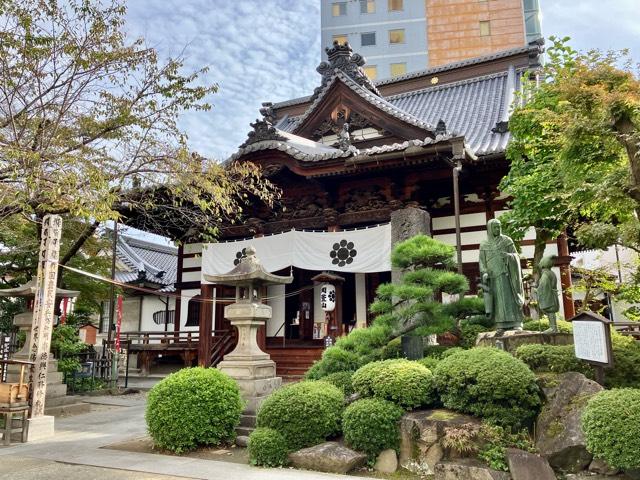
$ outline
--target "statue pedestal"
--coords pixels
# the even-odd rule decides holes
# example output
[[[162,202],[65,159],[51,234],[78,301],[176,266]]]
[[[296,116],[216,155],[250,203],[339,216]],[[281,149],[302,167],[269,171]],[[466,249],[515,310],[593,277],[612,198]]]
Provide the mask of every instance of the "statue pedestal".
[[[27,441],[29,442],[37,440],[44,439],[54,436],[55,432],[54,425],[54,417],[50,415],[43,415],[45,416],[32,417],[27,420],[28,424]]]
[[[476,340],[476,346],[495,347],[509,352],[514,354],[518,347],[522,345],[535,344],[560,345],[568,345],[573,344],[573,335],[568,333],[546,333],[531,331],[523,331],[507,330],[502,336],[497,337],[495,332],[483,332],[479,334]]]
[[[282,378],[276,376],[276,367],[275,362],[271,360],[269,355],[261,350],[257,343],[257,329],[265,324],[267,319],[271,317],[271,306],[255,303],[237,303],[225,307],[225,316],[238,330],[238,341],[235,349],[224,357],[217,368],[236,380],[243,398],[247,403],[244,411],[245,415],[255,415],[260,404],[265,398],[282,384]]]

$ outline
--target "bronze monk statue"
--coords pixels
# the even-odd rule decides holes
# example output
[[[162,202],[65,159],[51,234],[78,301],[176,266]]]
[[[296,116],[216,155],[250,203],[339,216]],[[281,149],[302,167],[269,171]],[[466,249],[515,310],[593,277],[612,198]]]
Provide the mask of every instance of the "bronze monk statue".
[[[479,264],[481,277],[481,288],[484,293],[486,315],[494,320],[498,336],[502,335],[506,330],[522,330],[524,295],[520,259],[512,239],[501,233],[501,225],[498,219],[492,219],[487,222],[487,240],[481,243]]]
[[[539,263],[541,273],[536,286],[536,290],[538,301],[538,308],[549,318],[550,328],[543,333],[556,333],[558,330],[557,326],[556,315],[560,308],[558,296],[557,279],[556,275],[551,269],[553,266],[553,256],[545,256]]]

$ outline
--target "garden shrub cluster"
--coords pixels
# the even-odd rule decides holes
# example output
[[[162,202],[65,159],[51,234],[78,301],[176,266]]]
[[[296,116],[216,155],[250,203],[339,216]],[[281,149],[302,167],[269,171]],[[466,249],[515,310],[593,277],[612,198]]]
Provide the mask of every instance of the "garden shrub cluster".
[[[248,451],[251,465],[270,467],[276,467],[285,466],[288,462],[288,450],[286,442],[283,436],[277,431],[272,428],[256,428],[250,435],[248,445]]]
[[[320,443],[332,436],[339,434],[341,430],[341,419],[344,406],[344,395],[336,386],[324,381],[303,381],[303,382],[287,385],[275,391],[263,402],[258,412],[256,424],[258,428],[265,427],[278,431],[284,438],[288,451],[293,451]]]
[[[352,378],[353,372],[342,371],[330,374],[321,379],[324,381],[330,383],[340,389],[345,396],[348,396],[354,393],[352,382]]]
[[[545,317],[540,320],[534,320],[530,319],[525,321],[523,324],[523,329],[538,332],[547,330],[550,326],[549,320]],[[557,323],[558,331],[562,333],[572,333],[573,329],[571,323],[567,321],[558,319],[556,322]]]
[[[453,410],[478,416],[498,425],[509,427],[519,427],[528,425],[535,417],[539,410],[541,403],[539,390],[534,373],[521,361],[504,351],[493,348],[480,347],[454,353],[441,360],[434,372],[436,386],[444,406]]]
[[[624,336],[616,332],[612,332],[613,368],[607,369],[605,377],[605,384],[607,388],[640,388],[640,342],[638,342],[631,337]]]
[[[590,378],[593,378],[593,369],[585,362],[575,357],[574,345],[547,345],[533,344],[531,345],[523,345],[518,348],[515,353],[516,357],[523,361],[529,368],[535,372],[552,372],[556,373],[577,372],[581,373]]]
[[[640,389],[632,389],[626,388],[602,391],[589,400],[582,417],[582,426],[586,439],[587,448],[595,457],[606,461],[610,466],[626,470],[640,468]]]
[[[153,387],[149,393],[145,417],[149,433],[157,447],[180,453],[193,449],[201,445],[217,445],[235,439],[235,428],[239,425],[243,404],[238,387],[235,381],[217,369],[196,367],[183,369],[166,377]]]
[[[481,333],[487,331],[487,328],[482,325],[476,324],[464,323],[459,327],[460,337],[459,346],[462,348],[467,349],[475,347],[477,336]]]
[[[345,411],[342,419],[345,443],[352,448],[366,454],[371,461],[383,450],[392,448],[397,450],[399,446],[399,421],[404,413],[403,409],[391,402],[376,398],[365,398],[357,401],[348,406]]]
[[[404,359],[394,359],[372,362],[362,367],[353,374],[352,381],[354,390],[364,397],[375,397],[391,401],[406,409],[410,409],[433,404],[436,400],[436,396],[433,375],[429,369],[417,362]]]

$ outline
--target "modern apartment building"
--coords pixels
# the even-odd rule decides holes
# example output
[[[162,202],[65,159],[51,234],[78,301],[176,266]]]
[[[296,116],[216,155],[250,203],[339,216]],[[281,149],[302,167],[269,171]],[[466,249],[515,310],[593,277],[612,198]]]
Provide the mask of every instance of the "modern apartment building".
[[[341,43],[348,42],[354,50],[367,58],[365,69],[370,78],[381,79],[440,65],[489,54],[493,52],[521,46],[541,36],[539,0],[321,0],[321,35],[323,60],[327,60],[324,48],[336,41]]]

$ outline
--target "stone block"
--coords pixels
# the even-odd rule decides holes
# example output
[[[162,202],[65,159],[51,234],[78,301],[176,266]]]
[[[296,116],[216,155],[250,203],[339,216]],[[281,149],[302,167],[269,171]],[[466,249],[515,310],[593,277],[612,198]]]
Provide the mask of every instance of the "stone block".
[[[574,473],[584,469],[592,462],[592,455],[587,451],[585,437],[581,427],[581,416],[588,400],[603,389],[600,385],[579,373],[569,372],[558,376],[557,381],[553,385],[542,389],[547,400],[536,422],[536,446],[541,454],[546,457],[553,468],[565,472]]]
[[[555,480],[556,477],[551,467],[546,459],[537,455],[518,449],[510,448],[506,450],[506,456],[512,480]]]
[[[29,418],[27,421],[28,425],[28,430],[27,441],[29,442],[52,437],[55,433],[54,424],[55,421],[53,416],[46,415],[33,418]]]
[[[218,369],[227,374],[236,380],[246,380],[269,379],[275,377],[276,373],[276,366],[274,361],[270,360],[266,353],[267,358],[260,360],[243,360],[229,359],[229,355],[225,356],[224,360],[218,364]]]
[[[270,378],[265,378],[252,380],[240,379],[236,379],[236,381],[243,397],[264,396],[268,395],[278,388],[282,385],[282,377],[272,377]]]
[[[434,474],[434,480],[509,480],[510,477],[508,473],[495,470],[489,468],[477,460],[467,459],[451,461],[438,463],[435,467]]]
[[[396,472],[398,465],[398,459],[395,450],[391,449],[386,449],[379,454],[373,467],[375,471],[382,473],[390,474]]]
[[[588,468],[589,471],[597,474],[608,475],[606,476],[616,475],[620,470],[607,464],[604,460],[594,458],[590,464]]]
[[[352,470],[362,467],[366,463],[367,457],[363,454],[354,451],[336,442],[326,442],[319,445],[303,449],[289,454],[289,460],[293,467],[331,473],[345,474]]]
[[[501,336],[496,338],[496,332],[483,332],[479,334],[476,340],[476,346],[495,347],[509,352],[513,354],[521,345],[540,344],[549,345],[569,345],[573,344],[573,338],[572,334],[564,333],[555,333],[547,334],[539,332],[527,331],[517,331],[511,330],[506,332]]]

